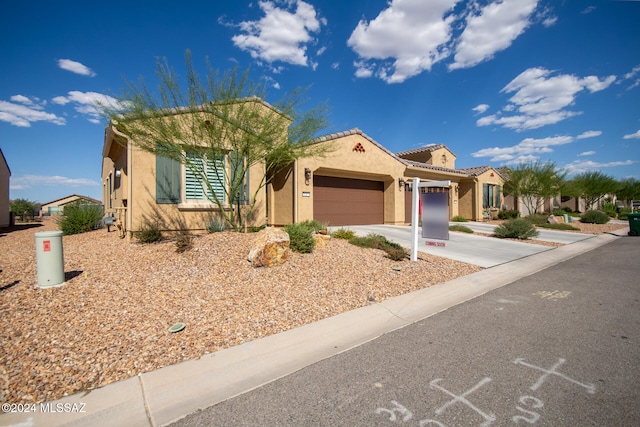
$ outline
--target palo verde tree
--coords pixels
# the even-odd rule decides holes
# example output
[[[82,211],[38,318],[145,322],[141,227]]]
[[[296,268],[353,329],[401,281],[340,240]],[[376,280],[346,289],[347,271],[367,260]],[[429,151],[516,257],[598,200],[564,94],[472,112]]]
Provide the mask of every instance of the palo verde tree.
[[[25,221],[27,217],[33,219],[35,212],[40,206],[40,204],[36,202],[30,201],[26,199],[19,198],[10,202],[10,211],[21,218],[21,221]]]
[[[504,190],[505,194],[512,195],[517,198],[521,198],[529,213],[531,214],[541,212],[545,201],[560,194],[564,184],[566,173],[559,171],[553,162],[542,163],[539,161],[534,162],[524,162],[513,168],[507,168],[506,173],[507,178],[504,184]]]
[[[614,194],[618,189],[619,184],[614,178],[599,171],[588,171],[575,175],[568,183],[567,189],[566,193],[570,196],[584,198],[587,210],[591,210],[596,203],[608,194]]]
[[[250,69],[240,73],[237,68],[223,73],[214,70],[206,60],[206,77],[201,79],[194,68],[189,50],[185,54],[186,70],[186,82],[180,81],[175,71],[168,66],[166,59],[157,61],[157,75],[159,82],[157,90],[151,91],[142,80],[138,84],[128,83],[117,106],[100,105],[103,113],[117,129],[128,137],[130,143],[143,150],[184,164],[186,172],[200,183],[207,199],[214,203],[231,227],[236,230],[246,230],[247,218],[251,217],[259,193],[279,171],[288,166],[297,158],[322,155],[328,147],[313,143],[313,138],[326,126],[328,109],[324,103],[303,111],[306,89],[296,89],[277,102],[267,104],[267,81],[262,79],[255,82],[250,79]],[[257,164],[265,164],[259,185],[247,186],[249,168]],[[253,176],[251,182],[257,182]]]

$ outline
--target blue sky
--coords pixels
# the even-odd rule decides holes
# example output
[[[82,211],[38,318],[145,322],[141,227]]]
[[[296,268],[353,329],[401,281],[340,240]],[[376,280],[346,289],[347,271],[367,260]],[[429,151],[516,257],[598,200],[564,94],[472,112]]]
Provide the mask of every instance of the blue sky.
[[[595,169],[618,178],[640,176],[640,1],[576,0],[424,0],[188,1],[112,1],[108,3],[71,1],[7,2],[0,16],[1,63],[0,72],[0,146],[12,171],[10,197],[45,202],[75,193],[100,199],[101,154],[105,124],[96,114],[92,103],[119,95],[125,82],[143,77],[149,85],[155,85],[156,58],[165,57],[178,72],[183,71],[185,50],[191,49],[195,66],[204,68],[206,56],[217,70],[251,66],[255,78],[267,78],[272,102],[298,86],[309,87],[310,105],[326,100],[331,108],[329,133],[358,127],[393,153],[442,142],[457,155],[456,167],[513,165],[526,160],[550,160],[571,174]]]

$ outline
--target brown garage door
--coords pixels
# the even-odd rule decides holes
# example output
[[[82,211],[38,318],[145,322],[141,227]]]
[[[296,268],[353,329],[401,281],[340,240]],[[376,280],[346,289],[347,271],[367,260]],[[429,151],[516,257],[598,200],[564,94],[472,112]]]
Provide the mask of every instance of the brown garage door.
[[[378,224],[384,223],[384,182],[321,176],[314,176],[314,219],[321,222],[327,223],[332,226],[351,225]]]

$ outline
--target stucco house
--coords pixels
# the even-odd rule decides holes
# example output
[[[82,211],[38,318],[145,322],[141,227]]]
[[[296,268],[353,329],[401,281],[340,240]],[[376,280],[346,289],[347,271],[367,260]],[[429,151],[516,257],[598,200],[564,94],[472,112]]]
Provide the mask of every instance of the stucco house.
[[[276,174],[258,195],[254,217],[249,225],[254,226],[270,225],[277,226],[308,220],[315,220],[335,226],[363,224],[405,224],[411,222],[411,180],[416,177],[423,181],[451,181],[451,187],[429,188],[429,191],[448,192],[450,217],[461,215],[473,220],[482,220],[484,207],[500,207],[501,198],[502,176],[490,166],[468,169],[455,169],[456,155],[443,145],[432,145],[395,154],[357,128],[318,137],[313,143],[326,146],[323,155],[298,159]],[[107,214],[114,213],[130,235],[151,221],[165,231],[190,230],[204,230],[208,222],[218,214],[218,208],[201,194],[195,197],[187,192],[188,188],[199,185],[189,175],[184,165],[141,150],[112,124],[105,131],[102,174],[103,186],[103,201]],[[265,174],[265,164],[255,164],[248,172],[247,187],[257,188]],[[264,108],[273,108],[266,103]]]
[[[102,202],[93,198],[86,196],[75,194],[67,196],[45,203],[40,206],[40,216],[59,215],[63,213],[65,206],[75,202],[79,202],[84,203],[101,205]]]
[[[1,149],[0,150],[0,227],[6,227],[11,225],[11,218],[9,202],[9,198],[10,180],[11,172],[5,157]]]

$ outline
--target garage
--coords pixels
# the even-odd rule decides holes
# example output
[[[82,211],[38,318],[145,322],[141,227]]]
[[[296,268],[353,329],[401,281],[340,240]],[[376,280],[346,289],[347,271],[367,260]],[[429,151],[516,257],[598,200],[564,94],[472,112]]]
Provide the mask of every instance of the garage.
[[[314,176],[313,180],[314,196],[313,203],[314,219],[332,226],[378,224],[384,224],[384,183],[380,181],[375,181],[324,176]]]

